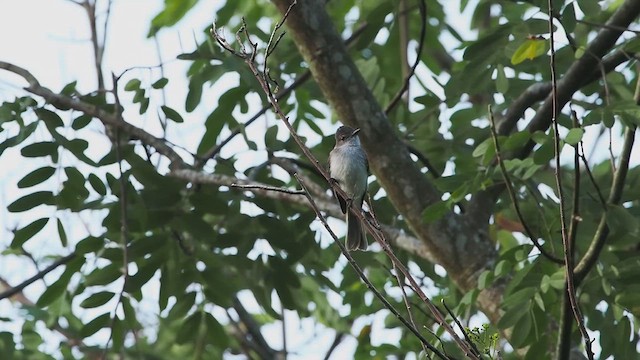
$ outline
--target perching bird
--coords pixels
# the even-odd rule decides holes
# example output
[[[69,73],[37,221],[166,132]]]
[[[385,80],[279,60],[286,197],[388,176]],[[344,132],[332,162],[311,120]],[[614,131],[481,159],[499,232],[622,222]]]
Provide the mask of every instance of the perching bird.
[[[368,167],[368,163],[366,154],[362,148],[359,139],[357,135],[360,129],[355,129],[348,126],[341,126],[337,131],[335,135],[336,139],[336,145],[329,155],[329,165],[331,178],[335,180],[340,187],[349,197],[349,199],[342,199],[339,195],[335,194],[339,201],[343,213],[346,213],[347,230],[346,241],[346,246],[347,250],[366,250],[368,245],[365,232],[359,218],[352,211],[361,211],[365,195],[367,191]],[[348,201],[353,203],[354,209],[347,211],[349,207]]]

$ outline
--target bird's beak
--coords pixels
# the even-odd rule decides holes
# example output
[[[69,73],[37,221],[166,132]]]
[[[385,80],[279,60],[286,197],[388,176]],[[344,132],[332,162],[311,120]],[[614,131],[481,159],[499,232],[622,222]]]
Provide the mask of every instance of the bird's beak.
[[[350,137],[354,137],[355,136],[360,132],[360,128],[356,128],[352,133],[350,136]]]

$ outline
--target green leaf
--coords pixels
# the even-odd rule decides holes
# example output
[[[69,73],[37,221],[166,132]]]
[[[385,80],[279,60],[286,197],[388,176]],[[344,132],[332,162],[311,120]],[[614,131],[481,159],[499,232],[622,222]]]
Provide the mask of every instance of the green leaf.
[[[229,339],[225,331],[223,326],[219,323],[215,317],[209,313],[204,313],[207,330],[208,337],[214,346],[220,349],[224,349],[228,348],[229,343]]]
[[[53,205],[53,193],[50,191],[38,191],[33,193],[26,195],[16,200],[7,207],[9,212],[23,212],[31,209],[37,206],[42,205]]]
[[[144,114],[148,109],[150,103],[150,99],[147,97],[146,97],[142,99],[140,108],[139,113],[140,114]]]
[[[44,292],[37,301],[36,305],[39,307],[44,307],[52,303],[59,298],[64,295],[70,280],[71,274],[65,273],[63,277],[62,275],[57,281],[52,284],[48,286]]]
[[[554,145],[552,141],[547,141],[538,148],[535,152],[533,156],[534,163],[538,165],[544,165],[548,164],[550,160],[554,157]]]
[[[532,315],[524,310],[520,310],[526,314],[518,320],[514,326],[514,330],[512,333],[510,344],[516,348],[519,348],[525,345],[525,341],[532,330]]]
[[[28,225],[18,230],[14,233],[14,237],[11,244],[11,248],[16,249],[21,248],[23,244],[44,228],[47,223],[49,219],[47,218],[41,218],[34,221]]]
[[[635,284],[628,287],[626,287],[625,291],[620,293],[616,294],[615,299],[615,303],[621,306],[628,311],[634,314],[636,317],[640,316],[640,285]]]
[[[487,138],[477,146],[474,150],[472,154],[473,157],[484,157],[486,153],[491,151],[495,152],[494,146],[492,138]]]
[[[497,277],[503,276],[509,273],[513,268],[513,266],[509,261],[505,260],[500,260],[496,266],[495,265],[494,275]]]
[[[110,313],[108,312],[100,315],[95,318],[88,323],[83,326],[80,333],[83,337],[88,337],[94,334],[103,328],[106,328],[110,322]]]
[[[422,214],[422,218],[425,223],[431,223],[440,219],[451,210],[451,204],[447,201],[440,201],[429,206],[424,210]]]
[[[201,98],[203,90],[203,79],[200,78],[200,76],[193,76],[189,84],[189,90],[185,102],[185,110],[188,112],[192,112],[199,105]]]
[[[640,223],[636,217],[630,213],[630,211],[624,207],[619,205],[608,205],[606,216],[607,225],[608,225],[611,231],[610,237],[615,238],[619,234],[633,234],[638,232]]]
[[[104,239],[97,237],[89,236],[76,244],[75,251],[76,254],[80,255],[92,252],[95,252],[104,247]]]
[[[105,304],[115,296],[115,293],[107,291],[102,291],[91,295],[80,303],[80,307],[85,308],[93,308],[101,306]]]
[[[513,307],[506,311],[499,320],[497,326],[500,329],[507,329],[513,326],[524,316],[528,316],[524,308],[518,307]]]
[[[147,35],[149,37],[153,37],[162,28],[171,26],[177,23],[197,2],[196,0],[165,0],[164,9],[152,19],[150,29]]]
[[[482,272],[478,278],[478,284],[477,286],[479,290],[482,290],[486,288],[490,285],[493,280],[494,277],[492,272],[487,270]]]
[[[92,188],[99,194],[103,196],[105,196],[107,192],[106,191],[106,186],[98,176],[92,173],[88,175],[88,180]]]
[[[582,138],[584,134],[584,129],[580,128],[574,128],[570,130],[566,136],[564,141],[568,144],[575,147],[582,139]]]
[[[119,265],[112,263],[103,268],[98,268],[94,270],[86,277],[85,282],[85,286],[106,285],[111,283],[122,276],[122,271]]]
[[[185,121],[184,120],[180,114],[178,112],[171,108],[167,106],[161,106],[161,108],[167,118],[168,119],[172,120],[177,123],[181,123]]]
[[[70,96],[76,93],[76,89],[77,81],[74,81],[64,86],[60,93],[62,95]]]
[[[163,77],[152,84],[152,87],[155,89],[160,89],[164,88],[167,84],[168,83],[168,79]]]
[[[574,5],[573,1],[567,4],[562,13],[561,18],[561,22],[563,26],[566,33],[570,34],[574,31],[576,24],[576,17]]]
[[[196,336],[198,335],[202,318],[202,312],[196,311],[185,320],[177,333],[175,340],[177,344],[184,344],[191,340],[195,342]]]
[[[89,115],[85,114],[83,114],[74,119],[71,126],[73,130],[78,130],[82,129],[88,125],[91,121],[94,118]]]
[[[521,63],[528,59],[531,60],[535,58],[545,54],[547,50],[547,44],[546,40],[532,39],[527,39],[514,53],[511,58],[511,64],[516,65]]]
[[[56,152],[59,145],[53,142],[45,141],[47,142],[38,142],[30,144],[22,148],[21,151],[22,156],[27,157],[38,157],[49,156]]]
[[[114,318],[111,326],[112,332],[111,336],[112,340],[112,351],[116,353],[120,351],[124,343],[124,339],[126,334],[126,331],[124,327],[123,321],[119,319],[117,313]]]
[[[268,149],[275,150],[277,150],[273,148],[276,146],[277,139],[278,127],[276,126],[271,126],[266,130],[264,138],[265,140],[265,144]]]
[[[162,256],[156,255],[148,259],[143,260],[138,265],[138,269],[137,273],[129,278],[125,287],[125,291],[129,293],[133,293],[137,291],[141,290],[142,286],[148,282],[153,276],[159,268],[164,260]]]
[[[47,180],[55,173],[56,169],[52,167],[46,166],[35,170],[28,174],[20,180],[17,184],[19,188],[25,188],[37,185]]]
[[[503,301],[501,305],[504,308],[518,307],[518,306],[527,302],[531,301],[533,295],[539,290],[535,287],[527,287],[516,292],[506,297]]]
[[[504,71],[504,67],[502,64],[498,64],[496,68],[497,73],[496,76],[496,90],[501,93],[507,93],[507,92],[509,88],[509,84],[508,80]]]
[[[146,91],[143,89],[139,89],[137,90],[136,90],[132,101],[134,102],[132,103],[142,103],[143,100],[146,99]]]
[[[135,78],[128,81],[124,88],[126,92],[127,91],[136,91],[140,89],[141,82],[139,79],[135,79]]]
[[[184,295],[177,297],[176,302],[171,309],[167,317],[168,320],[174,320],[183,318],[191,309],[195,303],[196,296],[195,292],[189,292]]]
[[[65,247],[68,245],[68,239],[62,223],[60,219],[58,217],[57,222],[57,226],[58,232],[62,246]]]
[[[40,120],[41,119],[49,129],[64,126],[62,119],[56,113],[44,108],[39,108],[34,111]]]

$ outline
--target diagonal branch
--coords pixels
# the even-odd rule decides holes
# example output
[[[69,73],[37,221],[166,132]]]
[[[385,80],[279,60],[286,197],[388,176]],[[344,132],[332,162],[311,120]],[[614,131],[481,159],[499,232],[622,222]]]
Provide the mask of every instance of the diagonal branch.
[[[371,92],[340,38],[322,0],[308,0],[299,3],[287,19],[286,24],[299,51],[308,64],[316,82],[339,119],[347,125],[360,128],[360,140],[370,160],[370,166],[378,181],[385,190],[389,199],[416,236],[430,248],[436,261],[444,267],[453,281],[465,290],[476,286],[477,278],[491,259],[495,259],[497,253],[489,238],[486,225],[479,228],[465,217],[451,212],[434,223],[424,223],[423,211],[431,205],[441,201],[441,194],[413,161],[407,148]],[[497,287],[483,291],[479,296],[481,304],[487,304],[486,311],[491,319],[497,321],[500,311],[499,307],[491,305],[499,302],[501,291]],[[282,14],[287,10],[291,0],[271,0]]]
[[[534,236],[530,228],[521,211],[518,200],[509,175],[503,160],[496,130],[495,122],[491,106],[489,106],[490,129],[495,149],[496,157],[503,179],[508,194],[517,216],[524,229],[525,233],[529,237],[533,244],[544,257],[558,264],[563,264],[562,260],[547,252],[542,245],[538,242],[538,238]]]
[[[24,281],[20,284],[5,291],[0,294],[0,300],[13,296],[21,292],[25,288],[43,277],[58,267],[67,263],[74,259],[76,256],[75,252],[64,257],[60,258],[50,265],[33,276],[28,279]]]
[[[175,169],[168,173],[169,176],[196,184],[222,186],[234,187],[234,185],[244,187],[244,189],[258,196],[301,206],[308,207],[308,203],[301,195],[277,191],[270,191],[270,186],[266,184],[237,178],[219,174],[211,174],[188,169]],[[431,262],[435,262],[435,257],[432,251],[426,244],[415,237],[408,234],[404,230],[385,224],[381,224],[380,227],[385,237],[389,242],[410,253],[418,256]],[[320,198],[316,193],[316,202],[322,210],[332,217],[340,219],[344,217],[340,208],[333,198],[326,195]],[[304,180],[308,187],[310,187],[308,180]]]
[[[421,344],[430,350],[435,354],[442,359],[447,359],[447,357],[425,339],[412,322],[404,318],[393,306],[375,287],[370,281],[348,251],[329,226],[316,204],[314,200],[309,193],[304,183],[300,177],[296,176],[296,178],[305,191],[305,195],[315,212],[318,218],[329,233],[342,252],[358,275],[377,298],[383,303],[385,307],[395,315],[403,324],[410,331],[420,340]]]
[[[616,43],[616,42],[623,32],[621,29],[607,27],[601,29],[593,40],[590,41],[584,55],[572,64],[561,79],[557,83],[557,97],[554,106],[554,97],[549,94],[541,106],[537,109],[536,114],[529,123],[528,130],[532,133],[539,130],[545,131],[551,123],[553,117],[557,115],[571,98],[576,91],[578,91],[583,84],[585,75],[591,73],[593,69],[597,69],[602,58]],[[605,25],[626,28],[637,18],[640,13],[640,1],[634,0],[627,0],[622,3],[611,17]],[[534,145],[532,141],[521,151],[520,156],[524,156],[530,152]]]
[[[0,60],[0,68],[16,74],[22,77],[28,82],[29,86],[24,88],[27,92],[40,96],[46,101],[57,108],[64,110],[71,109],[75,110],[99,119],[103,124],[112,126],[124,133],[129,134],[139,139],[141,142],[154,148],[161,154],[167,157],[171,162],[171,167],[176,168],[182,168],[188,166],[172,147],[168,145],[167,141],[151,134],[142,129],[124,121],[120,115],[108,112],[96,106],[68,96],[57,94],[47,88],[42,86],[34,76],[27,70],[12,64]]]
[[[609,228],[607,224],[607,212],[602,214],[598,227],[590,245],[582,258],[576,266],[574,270],[575,274],[575,281],[577,285],[584,279],[596,262],[607,238],[609,233]],[[611,191],[607,203],[610,205],[616,205],[620,202],[626,176],[628,171],[631,152],[635,139],[636,126],[626,128],[625,132],[622,152],[620,158],[618,167],[613,179],[613,183],[611,187]]]
[[[271,108],[270,103],[262,107],[259,111],[243,124],[234,129],[226,138],[203,154],[196,162],[195,167],[199,167],[208,160],[213,158],[235,137],[241,133],[243,129],[250,125],[257,120]],[[276,98],[279,101],[284,99],[296,89],[304,84],[308,80],[311,78],[311,72],[307,70],[301,75],[290,85],[277,93]],[[344,41],[347,47],[353,44],[356,39],[363,33],[366,28],[367,24],[365,23],[353,31],[350,37]]]
[[[419,65],[426,35],[426,31],[427,17],[425,0],[418,0],[421,19],[421,27],[418,46],[416,54],[416,59],[406,75],[402,86],[394,96],[387,106],[385,108],[385,114],[389,114],[392,109],[396,106],[404,94],[408,91],[411,79],[414,75],[417,67]],[[408,14],[406,13],[400,15],[403,23],[401,26],[400,32],[406,37],[406,32],[408,28],[408,22],[406,21]],[[407,64],[406,57],[406,48],[404,47],[409,41],[402,41],[403,65]],[[401,8],[406,7],[406,0],[401,0]]]

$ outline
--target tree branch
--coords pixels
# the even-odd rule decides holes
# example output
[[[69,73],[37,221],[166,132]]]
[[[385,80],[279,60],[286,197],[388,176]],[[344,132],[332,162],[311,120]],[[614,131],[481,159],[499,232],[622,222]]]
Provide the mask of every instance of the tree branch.
[[[173,148],[168,145],[166,140],[158,138],[142,129],[135,126],[124,121],[119,114],[110,113],[93,105],[80,100],[55,93],[45,87],[41,86],[35,77],[27,70],[12,64],[0,60],[0,68],[16,74],[24,78],[30,85],[24,88],[27,92],[40,96],[46,101],[57,108],[64,110],[72,109],[99,119],[103,124],[112,126],[124,133],[129,134],[139,139],[141,142],[154,148],[161,154],[167,157],[171,162],[171,167],[176,168],[182,168],[187,166],[183,159],[177,154]]]
[[[286,22],[297,48],[309,65],[313,76],[328,101],[341,121],[348,125],[360,128],[360,140],[370,160],[371,169],[396,209],[403,217],[413,232],[430,248],[435,260],[445,268],[452,279],[463,289],[475,288],[478,276],[496,255],[496,250],[489,240],[486,224],[479,228],[465,217],[451,212],[434,223],[428,224],[423,221],[422,213],[428,206],[441,201],[441,194],[414,163],[405,144],[398,136],[347,52],[325,9],[324,1],[311,0],[298,3]],[[499,300],[500,292],[489,289],[482,292],[480,296],[487,298],[486,304]],[[290,5],[290,0],[272,0],[282,14]],[[495,321],[499,316],[499,307],[490,307],[495,313],[488,315]]]
[[[423,345],[443,360],[447,359],[447,357],[425,339],[412,323],[403,317],[393,306],[375,287],[366,276],[362,270],[355,261],[349,252],[331,229],[314,200],[309,193],[302,179],[296,176],[296,178],[305,191],[305,195],[311,206],[315,212],[318,218],[324,226],[340,249],[343,254],[347,259],[349,263],[358,275],[372,292],[384,305],[392,313],[401,321],[406,328],[418,338]]]
[[[580,261],[575,268],[575,281],[577,285],[583,280],[596,262],[607,238],[609,233],[609,228],[606,220],[607,216],[607,212],[602,214],[601,219],[593,239],[589,247]],[[624,183],[628,170],[631,153],[634,143],[636,126],[626,128],[625,133],[623,147],[618,168],[614,176],[610,194],[608,200],[608,204],[615,205],[619,203],[621,198]]]
[[[76,257],[76,253],[72,253],[64,257],[60,258],[50,265],[44,269],[28,279],[24,281],[18,285],[0,293],[0,300],[10,297],[19,293],[25,288],[38,280],[43,278],[47,274],[55,269],[59,266],[68,263]]]
[[[415,71],[420,62],[422,52],[426,35],[426,25],[427,21],[426,4],[424,0],[418,0],[421,19],[421,27],[418,46],[416,54],[416,59],[406,75],[402,86],[385,108],[385,114],[389,114],[392,109],[396,106],[404,94],[408,91],[411,79],[415,73]],[[406,45],[408,45],[408,20],[407,22],[408,12],[400,15],[401,24],[400,27],[400,32],[402,52],[402,61],[403,67],[408,65],[407,58],[407,50]],[[401,0],[400,4],[401,10],[406,6],[406,0]]]
[[[557,83],[557,102],[555,106],[552,95],[547,96],[544,102],[537,110],[535,115],[530,122],[527,129],[532,133],[539,130],[543,131],[547,129],[551,122],[552,118],[558,114],[573,95],[584,83],[585,74],[591,73],[594,69],[598,69],[599,63],[604,55],[613,47],[623,31],[622,30],[608,27],[601,29],[593,40],[590,41],[584,55],[572,64],[561,79]],[[625,0],[618,8],[605,24],[608,26],[626,28],[637,18],[640,13],[640,2],[636,0]],[[525,156],[530,152],[534,145],[531,141],[521,152],[519,156]]]
[[[562,264],[562,260],[547,252],[544,248],[538,241],[538,237],[535,237],[521,211],[518,200],[509,175],[503,160],[496,130],[495,122],[491,106],[489,106],[490,129],[495,149],[496,157],[503,179],[508,194],[517,216],[524,229],[525,233],[529,238],[533,244],[544,257],[555,263]]]

